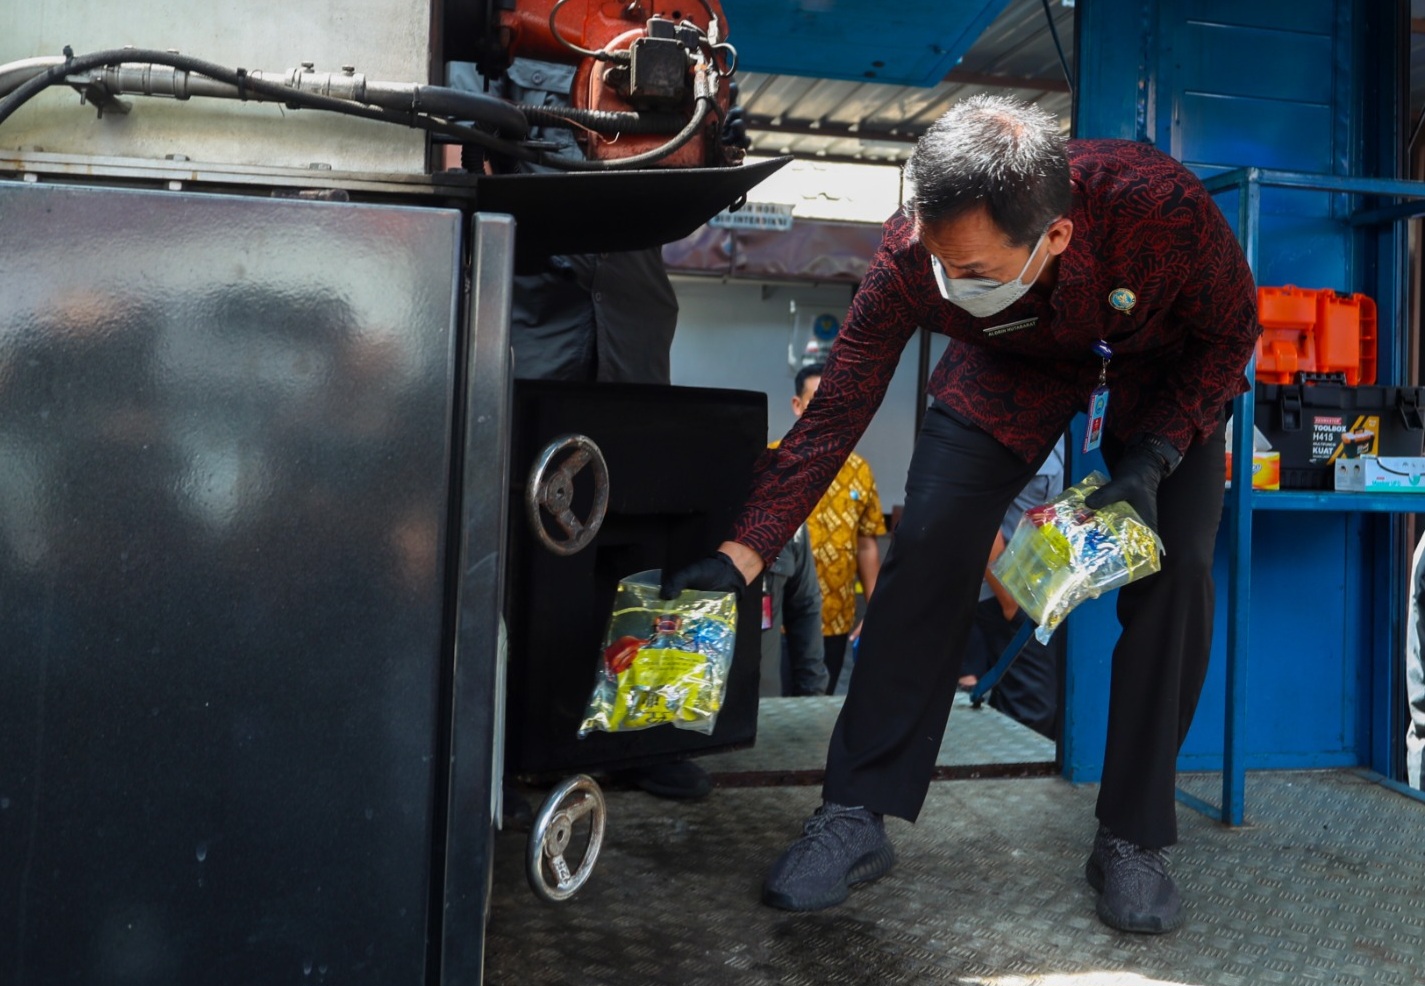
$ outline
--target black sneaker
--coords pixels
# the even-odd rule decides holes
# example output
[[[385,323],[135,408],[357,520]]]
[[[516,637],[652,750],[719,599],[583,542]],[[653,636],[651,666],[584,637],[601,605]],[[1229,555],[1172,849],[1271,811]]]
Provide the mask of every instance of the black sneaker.
[[[1122,931],[1155,934],[1170,932],[1183,923],[1182,903],[1174,883],[1167,871],[1167,853],[1163,850],[1149,850],[1114,835],[1100,824],[1086,868],[1086,877],[1091,886],[1101,894],[1097,906],[1097,914],[1104,923]]]
[[[873,880],[889,872],[895,861],[895,853],[885,832],[882,816],[867,809],[825,802],[805,823],[802,837],[793,843],[772,866],[763,888],[763,901],[770,906],[793,911],[812,911],[834,906],[845,900],[852,885]]]

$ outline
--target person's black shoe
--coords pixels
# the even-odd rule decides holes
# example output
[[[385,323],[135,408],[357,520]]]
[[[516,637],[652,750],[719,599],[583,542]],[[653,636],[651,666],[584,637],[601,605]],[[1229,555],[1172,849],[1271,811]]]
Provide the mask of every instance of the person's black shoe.
[[[659,797],[681,800],[697,800],[705,798],[712,792],[712,780],[706,770],[691,760],[680,760],[652,765],[632,772],[630,777],[636,785],[646,792]]]
[[[1086,877],[1091,886],[1101,894],[1096,909],[1101,920],[1110,927],[1129,932],[1159,934],[1174,930],[1183,923],[1182,903],[1175,885],[1167,870],[1166,851],[1149,850],[1113,835],[1105,826],[1100,825],[1086,867]]]
[[[762,899],[768,905],[790,911],[812,911],[834,906],[846,900],[850,886],[878,878],[890,870],[895,861],[894,849],[885,833],[882,815],[861,807],[851,807],[825,802],[805,823],[802,837],[793,843],[773,865],[764,884]]]

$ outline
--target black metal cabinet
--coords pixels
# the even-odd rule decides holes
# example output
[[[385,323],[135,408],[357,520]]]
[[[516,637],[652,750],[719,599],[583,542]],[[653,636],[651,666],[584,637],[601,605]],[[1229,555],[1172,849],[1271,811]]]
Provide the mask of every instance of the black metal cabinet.
[[[463,687],[450,662],[457,638],[494,641],[499,579],[485,581],[460,603],[452,587],[497,551],[504,517],[490,511],[484,531],[463,531],[462,571],[451,578],[451,517],[479,526],[482,515],[451,503],[459,482],[463,372],[460,330],[461,215],[455,211],[0,183],[0,759],[0,978],[13,986],[436,982],[446,883],[461,883],[468,946],[449,981],[477,981],[489,857],[477,852],[468,865],[487,869],[447,881],[445,835],[463,810],[477,822],[462,836],[488,843],[494,700],[462,714],[475,726],[462,743],[448,700]],[[486,414],[503,413],[502,339],[487,361]],[[504,462],[497,456],[481,466],[499,504]],[[473,598],[489,607],[455,627],[455,614]],[[467,656],[490,680],[494,653]]]
[[[602,640],[619,578],[641,571],[681,565],[709,553],[725,537],[747,493],[753,463],[766,446],[766,395],[759,392],[647,385],[517,381],[514,390],[511,448],[511,527],[507,590],[510,645],[506,770],[537,774],[588,768],[618,768],[751,743],[755,739],[760,652],[760,596],[754,585],[739,607],[736,649],[724,706],[712,734],[662,727],[626,733],[577,736],[602,653]],[[552,554],[532,533],[524,505],[530,471],[551,441],[573,432],[593,439],[607,461],[609,498],[606,519],[591,543],[571,556]],[[574,512],[584,516],[592,493],[576,475]]]

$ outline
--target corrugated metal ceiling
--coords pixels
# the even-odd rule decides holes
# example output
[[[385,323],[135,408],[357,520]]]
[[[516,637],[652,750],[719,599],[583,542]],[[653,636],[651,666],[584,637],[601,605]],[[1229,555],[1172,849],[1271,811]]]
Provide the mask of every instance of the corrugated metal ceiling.
[[[974,43],[957,66],[939,84],[928,88],[742,71],[740,104],[747,111],[752,153],[868,163],[903,163],[924,129],[956,101],[983,91],[1005,92],[1042,105],[1045,110],[1060,117],[1067,132],[1071,103],[1069,91],[1048,25],[1043,0],[1014,0]],[[1072,70],[1074,9],[1059,0],[1050,0],[1049,9]],[[731,41],[736,44],[737,25],[730,9]]]

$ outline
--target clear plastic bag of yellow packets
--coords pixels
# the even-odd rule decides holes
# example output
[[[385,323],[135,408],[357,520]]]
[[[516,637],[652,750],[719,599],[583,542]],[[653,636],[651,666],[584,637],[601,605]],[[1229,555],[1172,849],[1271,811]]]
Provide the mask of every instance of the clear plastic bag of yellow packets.
[[[646,571],[624,578],[618,585],[604,640],[595,683],[579,733],[582,737],[595,730],[613,732],[641,730],[662,724],[711,734],[722,705],[734,651],[737,601],[733,594],[686,590],[672,601],[659,598],[658,572]]]
[[[1084,505],[1084,498],[1108,480],[1096,470],[1049,503],[1025,512],[1004,552],[994,562],[990,571],[1001,582],[1036,626],[1035,636],[1044,643],[1072,609],[1083,602],[1160,570],[1163,545],[1158,535],[1144,523],[1132,507],[1121,501],[1093,511]]]

